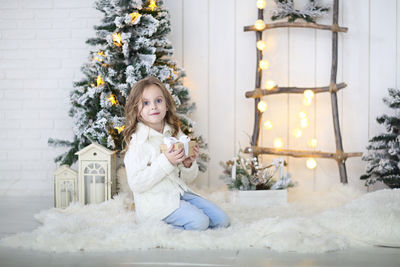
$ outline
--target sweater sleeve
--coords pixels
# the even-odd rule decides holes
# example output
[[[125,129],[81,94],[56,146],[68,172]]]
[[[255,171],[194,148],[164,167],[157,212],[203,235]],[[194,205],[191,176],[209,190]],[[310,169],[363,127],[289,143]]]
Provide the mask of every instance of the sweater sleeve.
[[[180,171],[180,177],[184,182],[189,184],[193,182],[196,178],[198,174],[198,165],[196,161],[195,160],[189,168],[186,168],[183,164],[179,164],[178,167]]]
[[[124,159],[128,183],[132,191],[141,193],[146,191],[152,188],[152,187],[163,179],[174,170],[175,167],[171,164],[164,154],[163,152],[155,158],[150,165],[150,160],[151,156],[150,153],[145,153],[145,149],[143,149],[142,145],[138,145],[134,147],[132,145],[127,152]]]

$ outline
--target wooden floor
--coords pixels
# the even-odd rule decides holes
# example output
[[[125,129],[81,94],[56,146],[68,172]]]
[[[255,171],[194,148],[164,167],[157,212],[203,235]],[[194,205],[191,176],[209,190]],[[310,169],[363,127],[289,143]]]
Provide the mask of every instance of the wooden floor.
[[[283,266],[327,266],[378,267],[392,266],[396,267],[400,266],[400,249],[377,247],[359,250],[351,249],[343,251],[319,254],[279,253],[261,249],[231,250],[188,250],[184,251],[161,249],[141,251],[139,250],[114,253],[89,253],[85,252],[73,253],[48,253],[29,250],[15,249],[0,246],[0,267],[13,266],[117,266],[235,266],[241,267],[266,266],[278,267]],[[8,197],[2,196],[0,200],[0,236],[3,237],[18,232],[32,230],[41,225],[35,221],[33,215],[39,211],[52,207],[52,198],[46,197],[31,197],[27,198],[17,197]]]

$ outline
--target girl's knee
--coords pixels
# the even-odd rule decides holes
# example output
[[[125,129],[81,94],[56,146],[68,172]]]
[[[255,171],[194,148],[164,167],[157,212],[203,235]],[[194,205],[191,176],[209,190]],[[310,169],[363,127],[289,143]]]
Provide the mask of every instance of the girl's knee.
[[[226,228],[230,226],[230,220],[228,216],[224,213],[219,216],[219,217],[216,221],[214,226],[215,228],[217,227]]]
[[[192,218],[194,219],[184,227],[187,230],[193,230],[202,231],[206,230],[209,226],[210,224],[209,217],[205,215],[201,216],[197,216],[196,218]]]

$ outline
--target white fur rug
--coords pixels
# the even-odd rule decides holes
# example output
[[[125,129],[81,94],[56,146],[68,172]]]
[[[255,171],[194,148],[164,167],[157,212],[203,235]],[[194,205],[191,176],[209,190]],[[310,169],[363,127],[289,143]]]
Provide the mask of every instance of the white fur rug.
[[[137,249],[165,248],[172,249],[228,249],[265,248],[277,251],[289,251],[318,253],[345,249],[351,247],[357,247],[378,245],[389,246],[400,246],[400,190],[384,190],[363,194],[344,185],[327,192],[321,193],[311,193],[289,192],[290,203],[282,206],[249,209],[232,205],[229,201],[231,192],[216,192],[206,195],[209,199],[221,206],[231,217],[231,227],[224,229],[210,230],[199,232],[177,230],[161,222],[153,225],[141,225],[135,223],[135,214],[127,209],[129,199],[121,195],[103,204],[83,206],[75,204],[64,210],[56,209],[45,210],[34,216],[43,225],[31,232],[17,234],[1,239],[0,244],[7,246],[58,252],[91,251],[117,251]]]

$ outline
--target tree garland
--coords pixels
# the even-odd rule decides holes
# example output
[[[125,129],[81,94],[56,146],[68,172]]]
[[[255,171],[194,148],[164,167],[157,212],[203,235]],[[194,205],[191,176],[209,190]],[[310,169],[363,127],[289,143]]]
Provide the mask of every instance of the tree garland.
[[[276,9],[274,9],[271,19],[274,21],[280,19],[288,17],[288,22],[293,22],[298,19],[302,19],[306,21],[306,22],[315,23],[315,19],[324,16],[329,10],[329,8],[320,5],[318,0],[310,0],[304,8],[303,10],[295,9],[294,5],[293,0],[274,0],[276,4]]]

